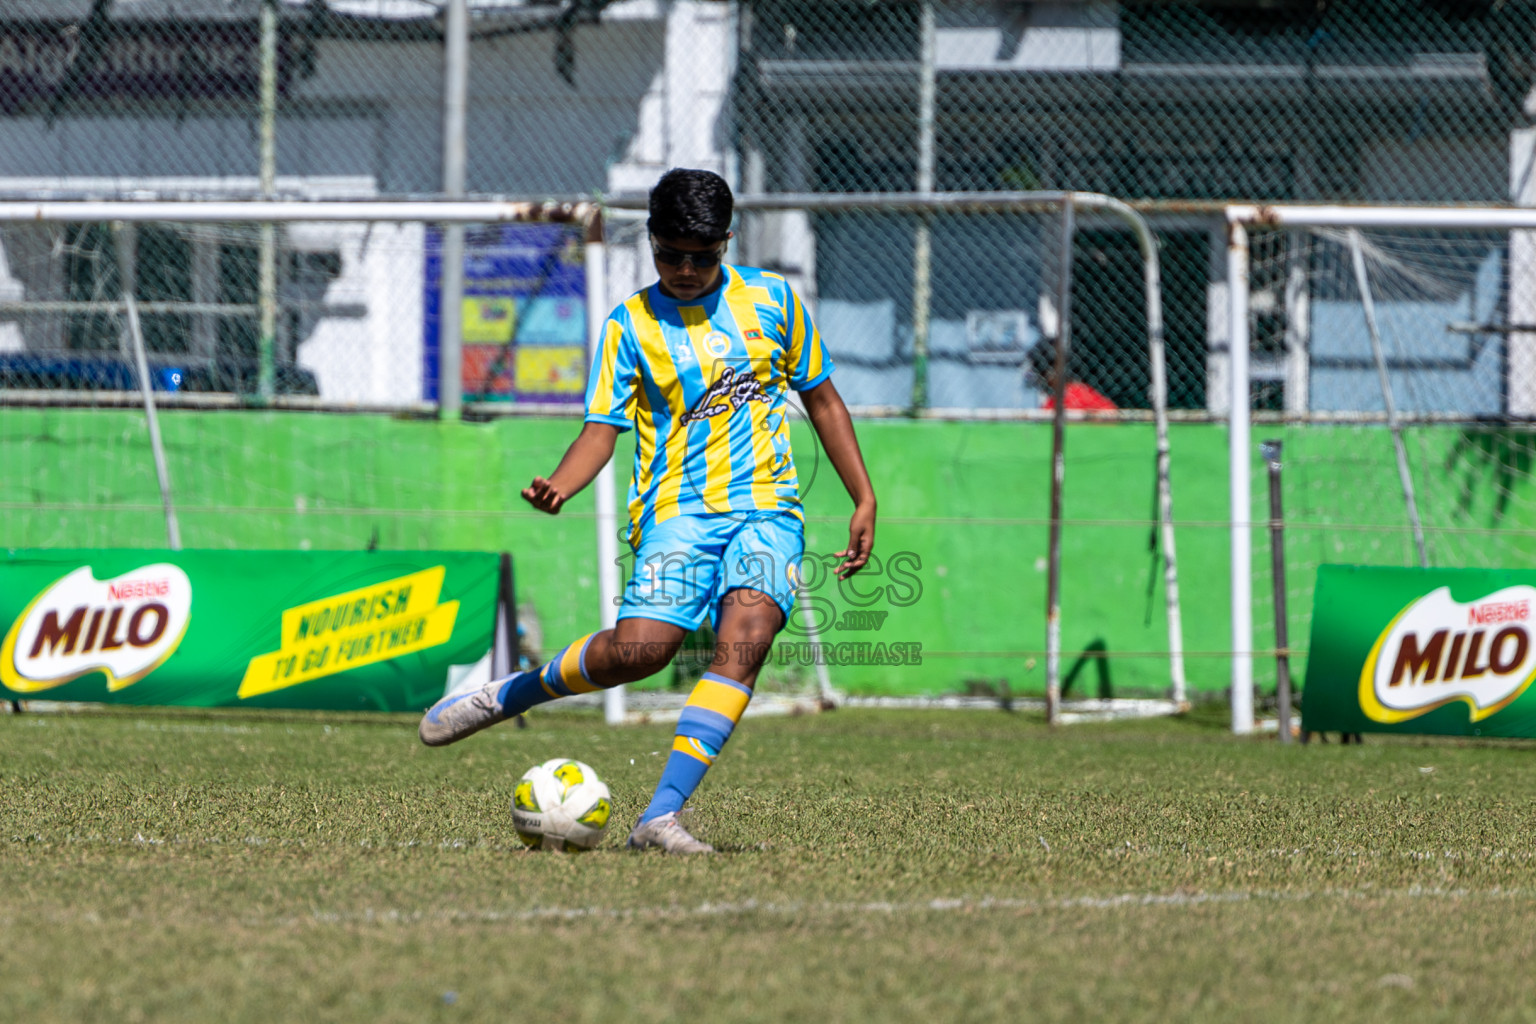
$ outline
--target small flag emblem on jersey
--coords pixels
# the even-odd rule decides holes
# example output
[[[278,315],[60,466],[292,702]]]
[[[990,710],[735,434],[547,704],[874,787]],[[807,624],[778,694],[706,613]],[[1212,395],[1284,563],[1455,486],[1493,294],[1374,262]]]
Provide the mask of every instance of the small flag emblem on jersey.
[[[743,333],[744,339],[748,341],[757,340],[762,340],[763,336],[761,330],[754,328],[746,328]]]

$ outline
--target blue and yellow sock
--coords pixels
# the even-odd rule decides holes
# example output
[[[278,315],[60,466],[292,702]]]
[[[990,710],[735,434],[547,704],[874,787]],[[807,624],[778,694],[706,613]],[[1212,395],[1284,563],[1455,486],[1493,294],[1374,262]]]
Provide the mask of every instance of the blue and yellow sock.
[[[667,813],[679,810],[696,789],[725,744],[743,713],[752,695],[750,687],[708,671],[694,689],[681,714],[673,746],[653,799],[640,818],[642,823]]]
[[[499,697],[506,717],[512,717],[523,713],[532,707],[561,697],[590,692],[602,688],[590,679],[585,666],[585,657],[588,646],[597,634],[593,633],[576,640],[539,668],[509,676],[499,691]]]

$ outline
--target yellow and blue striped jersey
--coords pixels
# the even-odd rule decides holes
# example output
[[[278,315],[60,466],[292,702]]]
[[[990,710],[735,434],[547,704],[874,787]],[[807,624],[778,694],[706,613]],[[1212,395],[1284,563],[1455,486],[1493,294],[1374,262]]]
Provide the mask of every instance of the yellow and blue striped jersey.
[[[786,389],[807,390],[825,381],[835,368],[804,305],[781,275],[753,268],[722,265],[723,283],[711,293],[684,304],[665,296],[657,284],[638,292],[613,311],[605,325],[601,347],[588,381],[585,420],[638,431],[629,505],[632,544],[638,544],[647,526],[678,516],[776,510],[802,515],[790,440]]]

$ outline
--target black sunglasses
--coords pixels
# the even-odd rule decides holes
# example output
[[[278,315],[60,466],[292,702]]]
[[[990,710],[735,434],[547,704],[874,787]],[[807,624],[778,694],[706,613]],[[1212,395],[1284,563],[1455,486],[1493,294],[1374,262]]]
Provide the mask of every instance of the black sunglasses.
[[[665,246],[652,237],[650,241],[653,254],[657,261],[669,266],[681,266],[685,261],[689,262],[697,269],[703,270],[713,268],[721,264],[726,245],[723,243],[712,251],[700,252],[685,251]]]

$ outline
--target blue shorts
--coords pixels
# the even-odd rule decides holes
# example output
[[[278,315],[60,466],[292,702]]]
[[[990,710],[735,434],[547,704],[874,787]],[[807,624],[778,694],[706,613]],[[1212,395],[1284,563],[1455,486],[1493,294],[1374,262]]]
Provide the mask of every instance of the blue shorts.
[[[674,624],[688,630],[696,629],[707,611],[713,626],[718,629],[721,599],[731,590],[747,588],[769,595],[787,620],[794,606],[804,545],[803,521],[793,513],[769,511],[741,514],[680,515],[647,527],[635,552],[635,568],[626,587],[618,618],[649,618]]]

